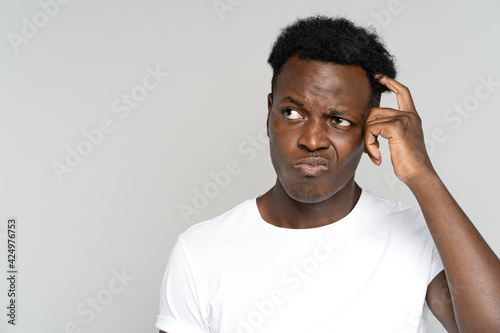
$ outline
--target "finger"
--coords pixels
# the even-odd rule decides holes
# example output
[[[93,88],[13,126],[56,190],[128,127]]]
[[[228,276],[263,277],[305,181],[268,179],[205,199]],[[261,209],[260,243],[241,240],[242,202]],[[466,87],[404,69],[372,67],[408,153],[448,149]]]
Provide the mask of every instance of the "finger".
[[[402,121],[401,116],[401,112],[393,110],[391,112],[399,112],[399,117],[395,117],[381,118],[374,120],[366,124],[365,129],[364,142],[365,140],[365,150],[374,164],[379,165],[381,164],[381,153],[380,153],[378,137],[380,136],[388,140],[392,139],[398,129],[406,126],[404,121]]]
[[[373,163],[378,166],[381,164],[381,154],[379,148],[378,136],[374,134],[371,132],[366,132],[365,135],[365,151],[368,155]]]
[[[398,133],[402,133],[406,127],[406,123],[400,118],[385,118],[379,119],[373,121],[365,127],[365,138],[367,132],[377,137],[381,136],[383,138],[388,140],[394,137],[398,136]]]
[[[411,96],[409,89],[405,86],[397,81],[387,76],[381,74],[377,74],[376,79],[390,90],[396,94],[397,99],[398,107],[400,111],[416,111],[416,109]]]
[[[365,123],[368,124],[376,120],[380,119],[391,118],[401,116],[401,111],[390,108],[387,108],[376,107],[372,108],[367,118]]]

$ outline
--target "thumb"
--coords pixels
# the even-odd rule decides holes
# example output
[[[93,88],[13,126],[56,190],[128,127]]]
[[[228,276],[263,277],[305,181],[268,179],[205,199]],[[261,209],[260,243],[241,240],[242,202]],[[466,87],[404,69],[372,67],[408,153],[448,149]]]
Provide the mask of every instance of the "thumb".
[[[368,135],[372,138],[368,138],[365,142],[365,147],[364,151],[370,158],[373,163],[378,166],[381,164],[381,154],[379,148],[379,143],[378,138],[370,134]]]

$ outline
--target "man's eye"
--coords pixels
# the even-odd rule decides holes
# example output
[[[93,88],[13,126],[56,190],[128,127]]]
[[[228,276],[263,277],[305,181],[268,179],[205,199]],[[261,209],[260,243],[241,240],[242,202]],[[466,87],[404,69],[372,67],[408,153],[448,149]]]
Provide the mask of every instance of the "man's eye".
[[[285,109],[284,108],[283,113],[285,117],[285,118],[293,120],[300,119],[302,118],[301,114],[296,110],[292,109]]]
[[[333,118],[333,123],[338,126],[343,127],[348,127],[352,125],[352,123],[348,120],[342,118],[336,117]]]

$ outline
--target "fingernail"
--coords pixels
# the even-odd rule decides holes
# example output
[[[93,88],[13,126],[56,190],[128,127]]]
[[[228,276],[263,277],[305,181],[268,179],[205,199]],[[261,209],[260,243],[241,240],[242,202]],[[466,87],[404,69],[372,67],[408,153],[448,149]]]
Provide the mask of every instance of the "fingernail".
[[[374,75],[375,79],[379,80],[384,76],[381,74],[376,74]]]

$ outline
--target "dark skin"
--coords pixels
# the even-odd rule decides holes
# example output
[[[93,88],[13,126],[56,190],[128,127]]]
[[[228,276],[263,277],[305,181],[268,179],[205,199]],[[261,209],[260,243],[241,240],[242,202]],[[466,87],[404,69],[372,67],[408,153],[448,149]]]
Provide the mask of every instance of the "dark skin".
[[[354,181],[354,174],[364,150],[364,124],[367,118],[367,101],[372,90],[365,73],[359,66],[323,66],[322,62],[301,60],[293,57],[285,66],[278,79],[274,94],[268,95],[268,134],[270,138],[271,158],[278,177],[275,186],[257,201],[260,212],[264,220],[279,227],[292,228],[312,228],[329,224],[342,218],[350,212],[356,203],[361,193],[361,189]],[[312,167],[308,173],[307,161],[302,161],[310,156],[323,160],[324,166],[317,171]]]
[[[269,223],[283,228],[314,228],[336,222],[347,215],[357,203],[362,190],[354,181],[355,170],[364,151],[376,166],[382,162],[377,138],[382,137],[388,140],[392,163],[396,176],[407,185],[417,199],[444,265],[444,271],[438,274],[428,286],[426,300],[432,312],[450,333],[464,332],[485,333],[500,332],[500,261],[450,194],[436,173],[426,151],[421,123],[408,88],[391,78],[378,74],[377,79],[395,94],[398,102],[398,109],[368,107],[371,89],[366,72],[360,66],[350,66],[300,59],[293,56],[285,65],[279,76],[274,92],[268,95],[268,133],[270,140],[271,156],[277,175],[276,185],[256,201],[262,218]]]
[[[421,123],[408,88],[389,77],[379,75],[377,79],[397,96],[398,109],[376,107],[367,109],[371,91],[366,73],[361,67],[302,60],[294,56],[287,62],[278,78],[274,93],[268,95],[268,132],[273,163],[277,173],[277,184],[257,201],[262,218],[273,225],[289,228],[311,228],[333,223],[346,216],[355,205],[361,192],[354,180],[355,170],[364,149],[375,165],[380,165],[381,159],[377,138],[382,137],[388,140],[393,168],[397,177],[411,189],[419,204],[444,265],[444,271],[437,275],[428,286],[426,300],[431,310],[449,332],[500,332],[500,261],[455,201],[436,173],[426,151]],[[303,167],[296,167],[307,155],[326,159],[326,170]]]

